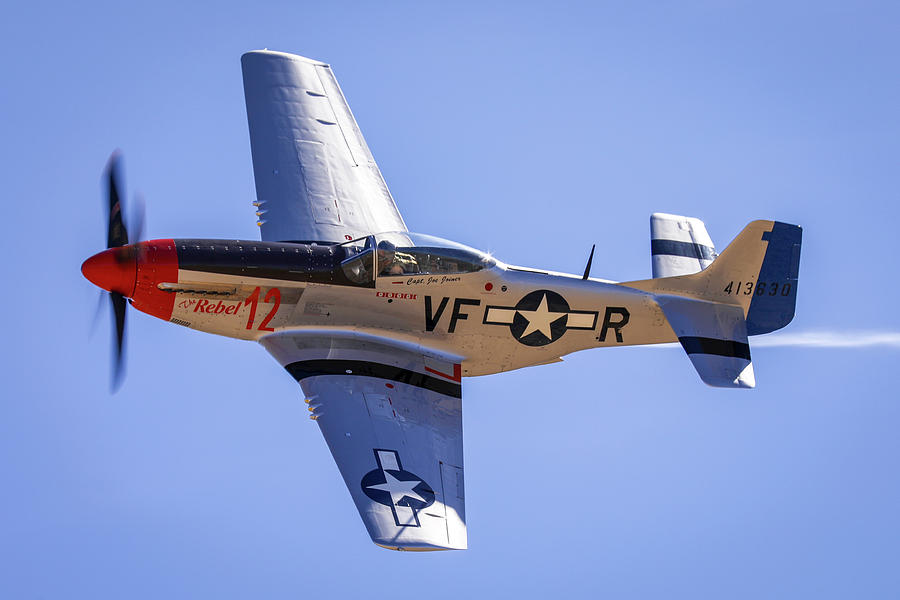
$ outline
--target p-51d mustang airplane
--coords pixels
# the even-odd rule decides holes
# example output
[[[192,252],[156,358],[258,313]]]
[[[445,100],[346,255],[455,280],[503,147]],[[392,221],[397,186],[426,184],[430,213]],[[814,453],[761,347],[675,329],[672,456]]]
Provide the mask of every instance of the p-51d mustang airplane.
[[[286,53],[256,50],[241,57],[262,240],[160,239],[129,244],[121,212],[114,159],[110,165],[108,249],[84,261],[83,275],[111,294],[120,356],[127,297],[136,309],[182,326],[261,343],[301,385],[313,419],[318,423],[373,542],[394,550],[466,549],[461,404],[461,379],[559,361],[561,356],[587,348],[680,342],[703,381],[715,387],[751,388],[755,382],[747,336],[771,332],[788,324],[794,315],[801,241],[800,227],[772,221],[752,221],[718,257],[701,220],[664,214],[651,216],[652,279],[619,283],[589,277],[590,259],[583,277],[506,265],[484,253],[450,241],[408,232],[332,72],[327,64]]]

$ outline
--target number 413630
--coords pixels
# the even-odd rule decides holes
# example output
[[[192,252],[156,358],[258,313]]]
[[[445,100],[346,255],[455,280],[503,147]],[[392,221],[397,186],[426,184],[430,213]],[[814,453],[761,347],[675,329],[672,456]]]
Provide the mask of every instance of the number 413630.
[[[750,295],[754,294],[758,296],[786,296],[790,295],[792,287],[790,282],[781,283],[751,282],[736,282],[732,281],[722,290],[729,295]]]

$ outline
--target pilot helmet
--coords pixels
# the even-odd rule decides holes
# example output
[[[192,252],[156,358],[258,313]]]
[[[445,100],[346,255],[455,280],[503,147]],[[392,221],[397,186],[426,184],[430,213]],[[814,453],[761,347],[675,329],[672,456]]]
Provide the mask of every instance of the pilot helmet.
[[[394,261],[396,246],[388,240],[381,240],[377,246],[377,259],[378,271],[380,272],[392,264]]]

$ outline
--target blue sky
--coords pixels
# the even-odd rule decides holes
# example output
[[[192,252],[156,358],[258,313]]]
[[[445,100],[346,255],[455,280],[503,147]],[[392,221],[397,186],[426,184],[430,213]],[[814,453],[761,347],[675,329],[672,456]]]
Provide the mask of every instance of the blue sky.
[[[5,8],[0,33],[4,69],[0,84],[0,167],[8,211],[3,230],[6,336],[2,365],[6,391],[0,409],[0,595],[12,598],[306,597],[511,595],[637,598],[895,598],[900,592],[900,453],[898,393],[892,375],[898,364],[896,229],[900,183],[900,13],[893,3],[695,3],[197,3],[16,3]],[[464,404],[469,551],[403,556],[371,545],[316,426],[307,419],[299,386],[258,346],[179,328],[131,311],[128,378],[118,395],[109,396],[109,315],[89,337],[98,292],[79,275],[80,262],[105,245],[99,174],[112,149],[123,149],[128,191],[146,197],[148,237],[256,237],[252,176],[239,56],[261,46],[330,61],[409,227],[489,250],[506,262],[580,273],[592,242],[597,244],[593,274],[623,281],[650,276],[648,215],[657,210],[701,217],[720,249],[751,219],[775,218],[805,227],[797,315],[778,343],[755,349],[756,391],[707,389],[679,348],[594,350],[567,357],[564,363],[465,381]],[[816,335],[813,345],[797,345],[797,334]]]

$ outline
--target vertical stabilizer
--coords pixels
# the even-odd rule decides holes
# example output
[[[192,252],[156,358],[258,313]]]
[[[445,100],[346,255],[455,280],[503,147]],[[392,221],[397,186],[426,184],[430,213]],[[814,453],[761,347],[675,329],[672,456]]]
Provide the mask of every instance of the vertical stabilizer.
[[[722,253],[710,267],[694,277],[705,281],[703,297],[713,301],[739,304],[745,311],[748,335],[766,334],[786,326],[793,319],[796,301],[802,233],[802,229],[795,225],[771,221],[754,221],[748,225]]]

